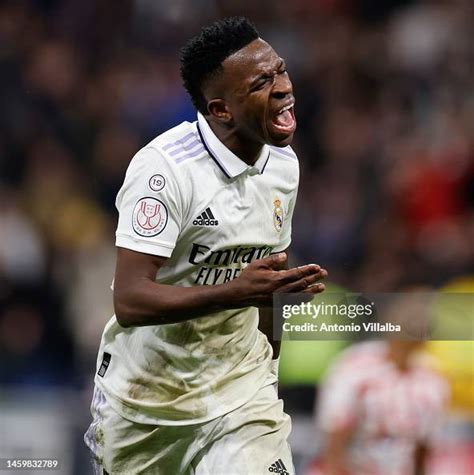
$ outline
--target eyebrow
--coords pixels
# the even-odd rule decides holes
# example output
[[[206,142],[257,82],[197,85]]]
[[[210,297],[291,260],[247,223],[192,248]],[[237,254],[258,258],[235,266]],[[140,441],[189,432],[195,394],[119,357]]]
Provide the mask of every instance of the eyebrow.
[[[272,76],[269,74],[267,69],[267,71],[263,72],[256,77],[256,78],[252,80],[250,84],[250,88],[253,88],[260,80],[265,79]],[[285,60],[283,58],[279,58],[279,62],[277,68],[275,69],[279,70],[282,66],[286,66]]]

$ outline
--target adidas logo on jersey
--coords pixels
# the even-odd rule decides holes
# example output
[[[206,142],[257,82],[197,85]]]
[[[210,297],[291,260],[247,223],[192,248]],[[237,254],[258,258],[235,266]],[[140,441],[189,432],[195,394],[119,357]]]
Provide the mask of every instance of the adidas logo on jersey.
[[[283,475],[289,475],[289,473],[286,467],[281,459],[278,459],[277,461],[272,464],[271,465],[268,470],[269,472],[278,474]]]
[[[218,221],[214,216],[209,206],[208,208],[195,219],[194,218],[193,225],[200,226],[218,226],[219,222]]]

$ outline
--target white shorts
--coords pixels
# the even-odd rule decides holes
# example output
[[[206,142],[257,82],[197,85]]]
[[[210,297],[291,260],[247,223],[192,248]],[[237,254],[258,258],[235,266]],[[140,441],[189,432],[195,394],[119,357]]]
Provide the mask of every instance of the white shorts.
[[[84,437],[86,444],[92,452],[96,473],[102,475],[104,470],[111,475],[121,474],[132,475],[136,474],[171,475],[267,475],[272,474],[295,475],[291,453],[287,440],[291,429],[290,417],[283,412],[283,402],[278,399],[276,384],[268,384],[261,388],[252,400],[233,411],[211,421],[200,424],[184,426],[159,426],[134,423],[121,417],[107,402],[103,393],[96,386],[91,408],[93,421]]]

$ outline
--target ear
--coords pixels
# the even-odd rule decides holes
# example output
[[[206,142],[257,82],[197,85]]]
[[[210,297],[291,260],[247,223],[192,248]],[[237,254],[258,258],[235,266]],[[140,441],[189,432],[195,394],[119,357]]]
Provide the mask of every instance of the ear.
[[[231,125],[233,118],[232,114],[227,105],[224,99],[213,99],[208,102],[207,106],[209,114],[215,119],[219,120],[218,121],[228,125]]]

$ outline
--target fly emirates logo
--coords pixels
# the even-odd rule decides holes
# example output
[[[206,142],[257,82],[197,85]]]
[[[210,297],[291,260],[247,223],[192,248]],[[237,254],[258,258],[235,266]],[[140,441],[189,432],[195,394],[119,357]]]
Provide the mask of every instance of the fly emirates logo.
[[[201,266],[197,272],[194,284],[199,285],[214,285],[226,283],[236,278],[244,267],[255,260],[266,257],[271,254],[273,247],[265,246],[255,247],[257,246],[240,246],[213,251],[210,247],[201,244],[193,243],[189,259],[190,264]]]

